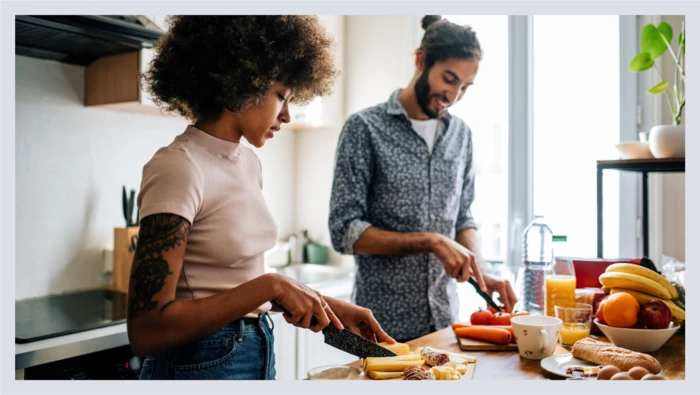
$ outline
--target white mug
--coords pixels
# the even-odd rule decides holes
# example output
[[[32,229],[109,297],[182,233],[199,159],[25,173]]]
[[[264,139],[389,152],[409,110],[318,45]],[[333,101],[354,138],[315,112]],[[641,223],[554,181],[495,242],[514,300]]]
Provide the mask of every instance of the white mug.
[[[559,335],[562,325],[562,320],[558,318],[545,316],[539,316],[525,315],[511,318],[511,322],[515,335],[515,340],[517,344],[520,356],[527,359],[540,360],[552,355],[554,352],[559,341]]]

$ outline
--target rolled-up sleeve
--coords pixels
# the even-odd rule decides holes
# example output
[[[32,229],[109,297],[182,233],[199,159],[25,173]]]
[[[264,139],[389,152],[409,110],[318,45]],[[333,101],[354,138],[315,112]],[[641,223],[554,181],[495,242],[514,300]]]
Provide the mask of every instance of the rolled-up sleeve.
[[[474,170],[472,164],[473,151],[471,135],[471,130],[468,129],[467,150],[463,187],[460,199],[460,205],[455,228],[457,232],[470,228],[476,228],[476,224],[471,211],[471,206],[474,200],[474,183],[475,179]]]
[[[360,116],[355,114],[347,120],[341,132],[336,153],[336,157],[329,213],[329,226],[332,244],[335,250],[343,254],[354,254],[353,246],[367,228],[371,226],[367,219],[367,197],[372,175],[372,147],[367,126]]]

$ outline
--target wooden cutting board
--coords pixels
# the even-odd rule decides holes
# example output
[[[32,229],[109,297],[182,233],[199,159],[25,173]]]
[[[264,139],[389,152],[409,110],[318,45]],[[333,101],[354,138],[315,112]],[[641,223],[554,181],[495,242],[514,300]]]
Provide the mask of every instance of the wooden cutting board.
[[[466,373],[461,376],[460,381],[468,380],[472,380],[475,372],[476,363],[468,363]],[[464,362],[467,355],[456,353],[450,353],[451,360],[459,362]],[[397,380],[402,380],[401,377],[391,379],[381,380],[375,380],[365,375],[364,375],[359,379],[364,380],[380,381]],[[348,365],[353,366],[361,368],[361,361],[356,361]],[[424,363],[422,366],[425,370],[430,369],[430,366]]]
[[[468,363],[466,373],[462,375],[459,381],[472,380],[475,372],[476,363]],[[361,376],[361,380],[381,381],[398,380],[403,380],[403,378],[401,377],[389,379],[381,380],[375,380],[366,375]],[[421,365],[426,370],[428,370],[432,367],[426,364]]]
[[[457,337],[459,345],[462,350],[469,351],[518,351],[516,343],[511,343],[507,345],[501,345],[469,339]]]

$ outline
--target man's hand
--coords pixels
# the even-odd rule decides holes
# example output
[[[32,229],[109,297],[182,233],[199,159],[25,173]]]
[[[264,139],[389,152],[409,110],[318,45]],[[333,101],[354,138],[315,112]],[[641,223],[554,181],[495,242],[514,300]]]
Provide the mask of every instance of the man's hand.
[[[461,282],[467,281],[470,276],[474,276],[482,291],[486,292],[487,288],[478,265],[475,255],[467,248],[443,235],[438,234],[434,234],[433,242],[431,244],[431,250],[442,263],[447,274]]]
[[[487,290],[487,294],[492,296],[494,292],[498,292],[499,296],[498,299],[504,306],[505,312],[511,313],[517,301],[517,299],[508,280],[489,274],[484,274],[484,280]]]

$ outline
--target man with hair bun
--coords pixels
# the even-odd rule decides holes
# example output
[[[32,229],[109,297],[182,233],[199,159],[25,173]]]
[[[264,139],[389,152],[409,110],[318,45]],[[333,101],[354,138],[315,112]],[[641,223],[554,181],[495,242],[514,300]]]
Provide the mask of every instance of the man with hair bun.
[[[420,46],[415,52],[415,74],[407,87],[393,92],[387,101],[351,115],[344,124],[337,147],[335,171],[330,206],[329,225],[333,247],[341,253],[354,255],[357,267],[353,300],[359,305],[369,308],[387,333],[399,341],[404,342],[446,327],[458,320],[459,305],[455,284],[474,277],[482,290],[490,294],[497,291],[506,311],[511,311],[517,300],[508,281],[489,274],[478,246],[475,222],[470,207],[474,199],[473,153],[471,131],[464,121],[449,113],[448,109],[463,97],[476,78],[482,53],[476,34],[469,26],[462,26],[429,14],[422,19],[424,34]]]

